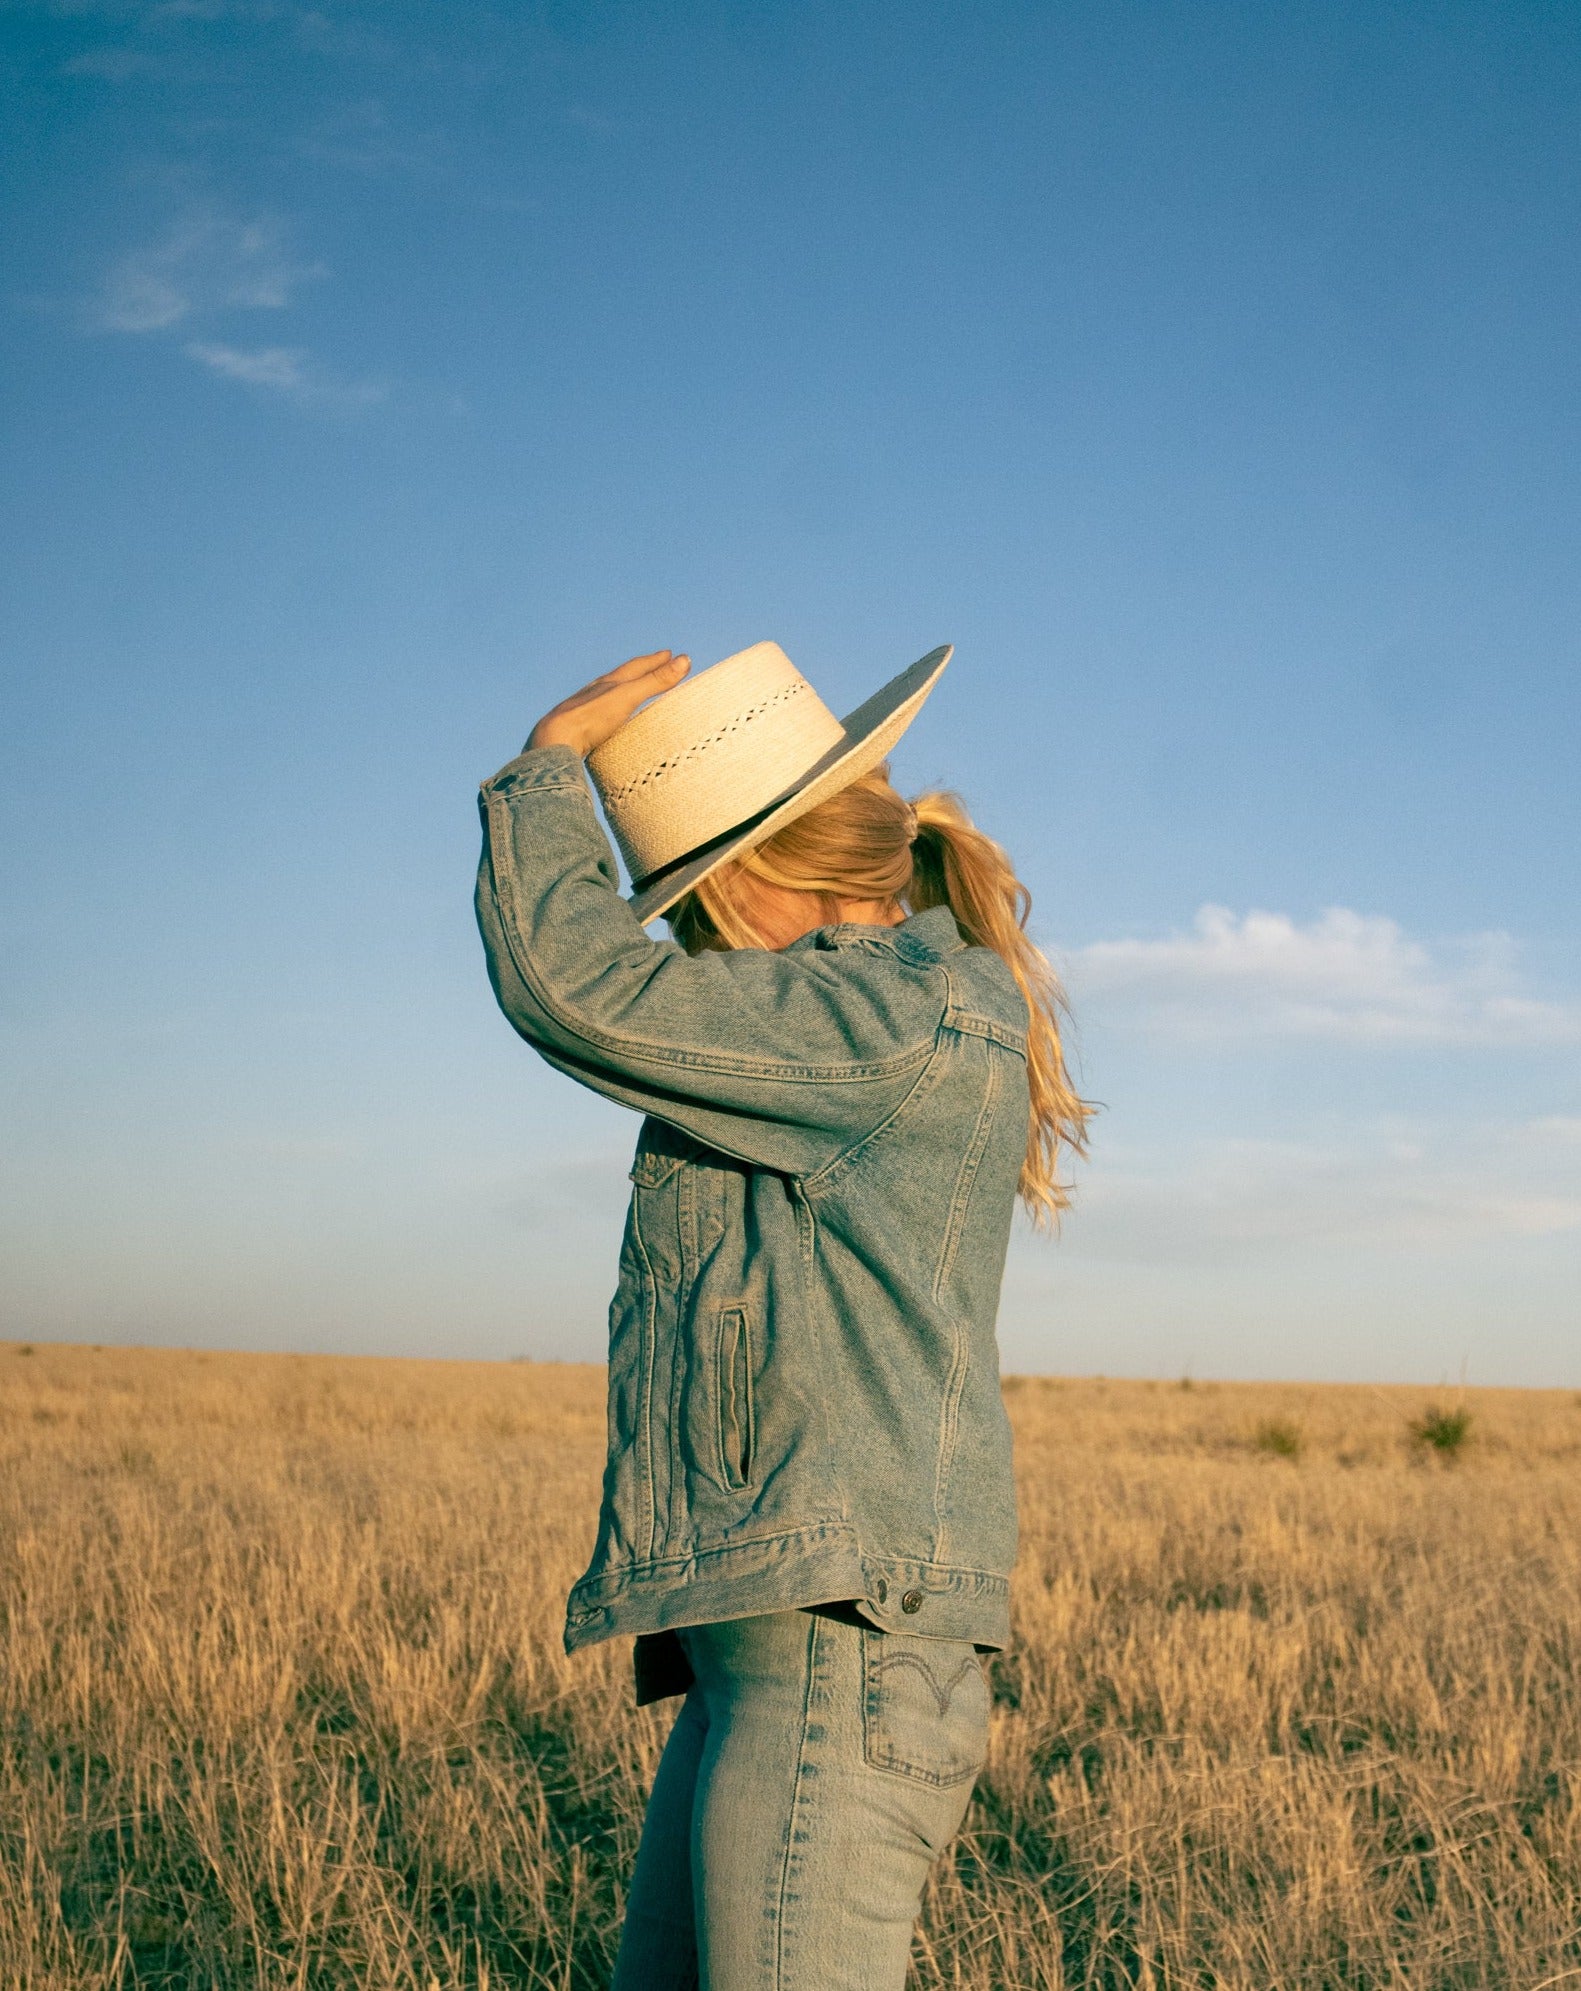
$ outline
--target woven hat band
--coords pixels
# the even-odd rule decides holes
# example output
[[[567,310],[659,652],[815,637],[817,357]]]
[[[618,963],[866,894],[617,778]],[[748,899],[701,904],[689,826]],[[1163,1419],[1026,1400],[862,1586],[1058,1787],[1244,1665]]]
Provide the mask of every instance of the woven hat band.
[[[633,878],[643,879],[755,816],[791,788],[845,737],[842,725],[775,643],[759,643],[689,678],[639,711],[588,757],[587,765],[620,851]]]

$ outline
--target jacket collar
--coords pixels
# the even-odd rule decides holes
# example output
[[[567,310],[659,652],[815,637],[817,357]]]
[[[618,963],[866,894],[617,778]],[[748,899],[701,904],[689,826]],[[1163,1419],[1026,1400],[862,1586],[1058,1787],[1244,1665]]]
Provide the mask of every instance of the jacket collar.
[[[861,944],[892,948],[900,957],[915,962],[934,960],[965,948],[952,911],[943,905],[913,915],[894,926],[853,923],[843,923],[818,928],[798,938],[782,951],[789,953],[812,949],[825,951]]]

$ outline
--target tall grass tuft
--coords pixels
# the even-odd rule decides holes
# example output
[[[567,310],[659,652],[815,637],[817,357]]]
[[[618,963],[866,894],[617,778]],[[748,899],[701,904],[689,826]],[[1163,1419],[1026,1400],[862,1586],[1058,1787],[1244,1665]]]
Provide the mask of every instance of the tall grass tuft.
[[[1410,1424],[1411,1435],[1416,1444],[1447,1458],[1458,1457],[1469,1441],[1474,1420],[1471,1410],[1463,1404],[1450,1407],[1430,1406]]]
[[[1300,1424],[1290,1419],[1276,1417],[1263,1420],[1256,1428],[1252,1442],[1256,1450],[1277,1457],[1292,1460],[1299,1460],[1305,1448],[1304,1434]]]

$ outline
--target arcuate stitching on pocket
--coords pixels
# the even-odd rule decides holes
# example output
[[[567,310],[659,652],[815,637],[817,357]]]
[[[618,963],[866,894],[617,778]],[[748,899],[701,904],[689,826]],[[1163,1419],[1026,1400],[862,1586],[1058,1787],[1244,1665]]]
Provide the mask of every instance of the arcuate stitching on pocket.
[[[896,1635],[865,1629],[863,1635],[865,1670],[864,1717],[864,1756],[871,1767],[939,1787],[962,1783],[978,1774],[986,1753],[986,1685],[975,1652],[963,1656],[948,1679],[942,1682],[923,1656],[892,1642]],[[907,1711],[892,1706],[893,1674],[903,1671],[922,1678],[937,1721],[943,1723],[967,1679],[974,1674],[984,1687],[981,1729],[974,1734],[971,1749],[950,1751],[942,1734],[929,1762],[916,1760],[924,1751],[903,1748],[895,1737],[896,1716],[903,1724]]]
[[[751,1346],[747,1312],[741,1308],[722,1309],[719,1319],[716,1370],[717,1421],[721,1479],[727,1487],[738,1490],[751,1484],[754,1444]]]
[[[910,1668],[916,1671],[926,1684],[941,1718],[947,1713],[962,1679],[979,1670],[976,1660],[971,1657],[964,1658],[948,1682],[942,1684],[929,1666],[919,1657],[913,1653],[901,1651],[890,1656],[884,1663],[892,1669]]]

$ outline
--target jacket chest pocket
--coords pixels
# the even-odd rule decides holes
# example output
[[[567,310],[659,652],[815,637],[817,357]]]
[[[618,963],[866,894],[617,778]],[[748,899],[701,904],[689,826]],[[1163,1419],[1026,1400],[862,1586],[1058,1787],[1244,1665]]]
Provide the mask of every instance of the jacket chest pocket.
[[[641,1149],[634,1159],[630,1172],[630,1179],[637,1188],[657,1189],[669,1182],[683,1164],[684,1157],[680,1155]]]
[[[644,1389],[651,1424],[655,1478],[667,1485],[668,1538],[724,1496],[736,1496],[757,1484],[758,1422],[756,1396],[757,1369],[763,1358],[763,1309],[755,1305],[739,1259],[726,1245],[730,1204],[741,1197],[742,1166],[655,1120],[646,1123],[631,1170],[634,1226],[649,1287],[651,1378]],[[738,1502],[732,1497],[717,1520],[738,1520]]]
[[[630,1171],[655,1274],[661,1284],[679,1285],[692,1277],[721,1240],[726,1224],[725,1179],[740,1172],[737,1165],[718,1157],[677,1130],[649,1120]]]
[[[682,1230],[680,1219],[681,1172],[687,1157],[671,1130],[659,1128],[658,1132],[670,1139],[651,1143],[647,1127],[629,1173],[633,1188],[633,1212],[640,1237],[643,1258],[661,1298],[666,1291],[674,1291],[683,1271]]]
[[[715,1387],[719,1472],[721,1483],[729,1489],[742,1489],[752,1484],[755,1442],[755,1423],[753,1397],[753,1352],[749,1313],[742,1307],[726,1307],[718,1313],[715,1355]]]

